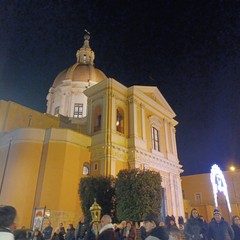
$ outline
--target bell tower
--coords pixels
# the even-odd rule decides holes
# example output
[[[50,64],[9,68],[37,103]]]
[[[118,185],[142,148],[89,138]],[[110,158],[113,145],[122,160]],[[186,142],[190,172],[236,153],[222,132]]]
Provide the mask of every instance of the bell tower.
[[[91,175],[103,175],[108,176],[117,174],[119,170],[128,168],[128,140],[127,142],[128,134],[128,123],[127,114],[128,110],[127,93],[127,88],[115,80],[109,78],[88,89],[84,92],[88,98],[88,112],[87,117],[88,127],[87,125],[88,134],[92,136],[92,144],[90,149],[91,155]]]

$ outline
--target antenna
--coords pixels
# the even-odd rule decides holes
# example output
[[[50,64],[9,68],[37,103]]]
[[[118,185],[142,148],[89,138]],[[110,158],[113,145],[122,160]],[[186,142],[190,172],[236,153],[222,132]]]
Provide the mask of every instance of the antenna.
[[[84,29],[85,32],[89,35],[90,35],[90,32],[88,30]]]

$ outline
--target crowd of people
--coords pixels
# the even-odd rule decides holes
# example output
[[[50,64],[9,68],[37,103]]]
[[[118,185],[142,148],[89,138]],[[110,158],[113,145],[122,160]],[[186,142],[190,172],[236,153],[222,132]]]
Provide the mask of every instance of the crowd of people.
[[[32,231],[28,231],[24,229],[16,229],[16,225],[15,220],[17,215],[15,207],[9,206],[0,206],[0,240],[134,240],[138,239],[145,240],[178,240],[182,239],[193,240],[240,240],[240,216],[232,216],[232,224],[230,224],[222,217],[221,212],[217,209],[214,210],[212,219],[208,224],[199,213],[197,209],[192,209],[189,219],[185,222],[181,216],[176,220],[174,216],[166,216],[165,221],[160,223],[157,213],[150,213],[144,217],[141,225],[138,231],[132,221],[123,221],[118,224],[112,224],[112,218],[108,215],[102,216],[100,224],[93,222],[89,224],[86,223],[84,217],[81,218],[75,230],[73,224],[69,224],[66,230],[61,222],[54,232],[50,221],[42,232],[39,228]]]

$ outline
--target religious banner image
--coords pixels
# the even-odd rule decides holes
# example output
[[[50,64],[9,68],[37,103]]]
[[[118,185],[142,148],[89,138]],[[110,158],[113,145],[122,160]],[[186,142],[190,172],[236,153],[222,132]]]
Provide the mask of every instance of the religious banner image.
[[[44,218],[45,210],[45,208],[35,208],[34,213],[33,226],[33,230],[37,229],[36,228],[40,230],[41,230]]]

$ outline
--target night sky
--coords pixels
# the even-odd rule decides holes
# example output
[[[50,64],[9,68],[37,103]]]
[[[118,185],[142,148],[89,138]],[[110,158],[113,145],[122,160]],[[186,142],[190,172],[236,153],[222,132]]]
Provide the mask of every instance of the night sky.
[[[13,101],[42,112],[46,112],[46,95],[58,73],[76,62],[75,52],[83,45],[84,28],[91,33],[90,45],[95,53],[95,66],[103,71],[107,76],[115,79],[126,86],[138,85],[157,86],[177,115],[176,119],[179,123],[176,129],[179,158],[184,170],[183,175],[209,172],[212,164],[217,163],[224,171],[232,162],[240,167],[240,34],[240,1],[175,1],[167,0],[150,1],[120,0],[98,1],[85,0],[77,1],[50,1],[0,0],[0,99]]]

